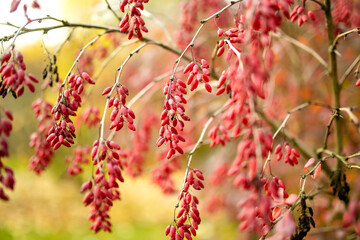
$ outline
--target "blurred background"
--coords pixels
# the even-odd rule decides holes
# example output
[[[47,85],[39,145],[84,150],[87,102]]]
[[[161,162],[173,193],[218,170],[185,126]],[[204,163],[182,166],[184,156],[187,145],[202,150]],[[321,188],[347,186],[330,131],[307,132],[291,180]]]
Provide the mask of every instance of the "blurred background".
[[[71,240],[118,239],[168,239],[164,234],[166,226],[172,222],[174,207],[177,200],[177,192],[181,187],[184,170],[177,171],[174,175],[175,188],[177,189],[175,194],[165,195],[151,180],[151,171],[157,163],[153,153],[149,154],[142,178],[133,178],[125,175],[125,183],[120,184],[121,201],[114,202],[114,206],[110,212],[113,233],[99,233],[95,235],[89,228],[91,222],[87,220],[89,208],[82,205],[83,194],[79,192],[80,185],[91,177],[90,166],[84,166],[84,173],[74,177],[69,177],[66,171],[65,156],[72,154],[72,150],[62,148],[55,156],[47,169],[39,176],[27,169],[29,159],[34,150],[29,147],[29,137],[37,128],[37,122],[29,104],[41,96],[54,104],[58,92],[55,87],[45,93],[37,85],[35,95],[26,90],[24,96],[16,100],[10,97],[0,100],[1,107],[12,109],[14,117],[13,130],[9,139],[10,157],[4,160],[15,172],[16,183],[14,191],[6,191],[10,198],[8,202],[0,201],[0,240],[55,240],[66,239]],[[118,23],[107,9],[105,1],[95,0],[54,0],[50,1],[38,0],[42,10],[28,8],[28,15],[32,18],[40,18],[48,15],[73,22],[81,22],[116,26]],[[70,29],[58,29],[44,34],[40,32],[22,35],[16,40],[16,49],[22,52],[29,72],[41,79],[43,69],[48,65],[47,52],[54,53],[69,35]],[[170,54],[154,55],[152,51],[143,50],[141,59],[136,59],[136,64],[131,63],[127,66],[129,70],[124,73],[129,89],[139,89],[156,76],[171,70],[172,64],[157,64],[176,60],[176,56]],[[214,214],[207,214],[202,211],[203,220],[199,229],[197,239],[237,239],[237,225],[233,215],[228,219],[229,212],[221,210]],[[57,57],[57,64],[61,80],[67,73],[81,47],[95,37],[98,31],[77,29],[72,35],[69,42],[65,43]],[[106,99],[100,95],[103,89],[113,82],[115,70],[134,47],[122,51],[109,64],[99,78],[93,97],[89,97],[86,104],[98,106],[101,113]],[[179,1],[157,1],[149,1],[146,9],[162,22],[166,24],[166,28],[172,29],[179,20]],[[11,0],[2,0],[0,10],[0,37],[11,35],[16,29],[5,24],[8,22],[21,27],[26,21],[22,8],[23,4],[31,5],[31,1],[23,0],[15,13],[9,13]],[[80,126],[77,143],[91,145],[98,135],[98,127],[90,129]],[[147,19],[147,27],[151,30],[148,36],[170,42],[164,35],[163,31],[154,20]],[[131,79],[131,73],[148,61],[154,61],[150,67],[143,67],[143,79]],[[89,54],[99,46],[103,45],[110,50],[114,49],[110,39],[105,37],[89,49]],[[27,27],[31,28],[54,25],[53,21],[45,21],[41,23],[33,23]],[[141,102],[134,106],[135,113],[139,113],[148,107]],[[95,73],[101,61],[95,61],[91,64]],[[159,109],[161,109],[161,94],[157,100]],[[118,1],[109,1],[117,9]],[[202,148],[198,156],[203,155],[207,148]],[[155,93],[162,90],[159,84],[155,89]],[[156,131],[151,143],[156,142]],[[127,130],[122,136],[129,134]],[[122,37],[119,41],[127,40]],[[81,123],[77,122],[79,128]]]

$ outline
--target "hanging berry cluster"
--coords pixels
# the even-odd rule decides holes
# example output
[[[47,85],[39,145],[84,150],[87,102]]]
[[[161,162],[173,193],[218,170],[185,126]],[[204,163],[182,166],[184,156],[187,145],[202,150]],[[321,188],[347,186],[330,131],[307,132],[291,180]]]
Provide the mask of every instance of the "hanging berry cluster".
[[[223,30],[224,29],[219,28],[218,31],[218,36],[220,37],[224,35],[231,44],[238,43],[242,43],[245,41],[244,36],[245,38],[244,31],[244,30],[241,24],[240,24],[238,28],[231,28],[225,31],[225,34]],[[221,56],[224,53],[225,49],[225,43],[228,43],[223,39],[221,39],[218,43],[218,47],[217,56]],[[238,52],[241,52],[240,48],[234,47]]]
[[[96,165],[93,181],[88,181],[83,184],[81,188],[81,193],[87,191],[83,199],[85,206],[91,205],[89,220],[93,222],[90,228],[96,232],[102,230],[111,232],[111,224],[109,220],[110,216],[107,213],[115,200],[120,199],[120,193],[117,188],[119,188],[118,181],[123,182],[124,180],[121,171],[124,167],[124,163],[120,158],[123,154],[118,144],[113,141],[104,141],[100,143],[97,139],[92,146],[91,157],[94,165]]]
[[[148,32],[148,30],[145,26],[145,22],[141,16],[141,11],[139,11],[145,9],[144,8],[143,4],[149,2],[149,0],[121,0],[119,6],[121,11],[125,13],[125,8],[129,9],[121,21],[119,25],[121,32],[125,32],[128,31],[128,37],[129,41],[133,36],[134,32],[140,41],[144,37],[142,36],[142,32]]]
[[[125,106],[126,102],[126,98],[128,95],[128,89],[123,85],[119,86],[121,87],[116,86],[117,92],[116,90],[116,95],[117,96],[110,98],[114,88],[113,87],[109,87],[105,88],[102,94],[103,95],[109,94],[107,97],[111,99],[108,102],[107,107],[113,107],[113,109],[110,115],[111,124],[110,125],[110,130],[115,129],[115,131],[117,131],[121,130],[125,123],[127,122],[127,127],[132,131],[136,131],[136,127],[132,124],[134,123],[135,115],[133,111],[127,107]]]
[[[279,161],[282,159],[283,155],[282,149],[284,144],[285,152],[284,161],[285,163],[289,163],[292,167],[293,166],[298,164],[298,159],[300,156],[299,152],[294,148],[291,148],[287,142],[286,142],[282,145],[283,144],[278,144],[275,149],[275,154],[277,154],[277,158],[275,158]]]
[[[163,111],[161,115],[161,127],[159,133],[159,137],[157,141],[157,146],[162,146],[165,142],[169,142],[169,149],[166,156],[169,160],[176,152],[183,154],[183,150],[178,144],[180,141],[185,143],[185,139],[179,134],[177,129],[182,132],[184,128],[184,121],[190,121],[190,119],[185,113],[185,109],[183,105],[187,103],[186,99],[182,96],[187,93],[186,88],[186,84],[182,80],[178,79],[172,79],[164,86],[164,94],[166,98]]]
[[[216,144],[220,144],[225,147],[225,143],[230,141],[227,131],[223,125],[218,124],[213,128],[210,130],[208,135],[210,140],[210,147],[214,147]],[[218,133],[220,130],[221,135]]]
[[[9,137],[10,133],[12,130],[12,126],[11,122],[13,119],[13,117],[10,111],[6,109],[0,109],[4,111],[0,114],[0,185],[0,199],[7,201],[9,198],[5,193],[4,188],[10,189],[13,190],[14,188],[15,182],[13,170],[11,168],[4,165],[2,159],[9,156],[8,147],[8,143],[5,137]],[[5,117],[3,115],[4,113]]]
[[[87,125],[88,129],[89,128],[96,126],[100,121],[99,113],[99,109],[97,107],[91,106],[84,110],[82,114],[81,115],[81,121],[82,123]]]
[[[198,86],[199,82],[204,82],[205,86],[205,88],[210,94],[212,90],[210,83],[209,85],[209,77],[210,75],[209,66],[208,62],[204,59],[201,59],[201,64],[200,68],[199,65],[194,62],[189,63],[185,68],[184,70],[184,74],[190,72],[190,73],[187,80],[187,84],[190,85],[190,89],[191,91],[195,90]]]
[[[83,91],[85,82],[91,84],[95,84],[94,80],[90,78],[90,76],[85,72],[83,72],[79,75],[71,74],[68,80],[67,89],[63,89],[59,95],[56,103],[51,112],[54,116],[55,121],[55,125],[49,130],[47,140],[53,148],[55,150],[59,148],[62,145],[69,147],[74,143],[75,133],[75,128],[71,119],[70,120],[70,116],[76,116],[76,112],[81,105],[82,99],[80,95]]]
[[[290,15],[290,18],[292,22],[295,22],[297,20],[298,27],[299,26],[303,25],[303,23],[307,22],[309,17],[312,21],[315,21],[316,19],[315,15],[311,10],[307,11],[307,15],[304,11],[306,11],[303,6],[299,5],[296,5]]]
[[[186,178],[185,183],[184,189],[180,195],[179,198],[181,202],[181,207],[176,216],[177,220],[178,221],[174,220],[174,223],[166,228],[165,234],[166,236],[170,235],[170,240],[178,240],[186,238],[186,239],[191,240],[192,236],[196,236],[196,230],[198,229],[198,225],[201,223],[201,219],[199,211],[197,208],[199,202],[198,198],[190,193],[189,190],[190,186],[196,190],[200,190],[205,187],[202,182],[204,179],[203,175],[201,171],[197,169],[192,169],[188,174]]]
[[[68,156],[65,158],[65,162],[68,164],[67,173],[71,176],[76,175],[82,172],[83,170],[81,165],[83,164],[87,164],[89,163],[89,159],[88,157],[90,153],[91,149],[89,146],[86,146],[82,147],[80,146],[75,149],[73,155],[72,153],[72,157]]]
[[[54,152],[50,144],[47,140],[47,134],[52,126],[53,122],[52,120],[53,118],[51,114],[52,105],[48,102],[41,98],[40,98],[33,102],[32,106],[35,116],[38,120],[38,128],[37,132],[32,133],[30,137],[30,147],[35,149],[35,154],[30,158],[29,165],[30,170],[34,171],[35,173],[40,174],[47,166],[50,162],[52,156]]]
[[[1,72],[0,90],[0,94],[4,99],[7,93],[11,92],[14,98],[20,97],[24,92],[24,85],[32,92],[36,91],[33,83],[38,83],[38,80],[31,74],[25,74],[26,66],[23,59],[23,55],[19,52],[10,51],[5,53],[1,61],[0,74]]]

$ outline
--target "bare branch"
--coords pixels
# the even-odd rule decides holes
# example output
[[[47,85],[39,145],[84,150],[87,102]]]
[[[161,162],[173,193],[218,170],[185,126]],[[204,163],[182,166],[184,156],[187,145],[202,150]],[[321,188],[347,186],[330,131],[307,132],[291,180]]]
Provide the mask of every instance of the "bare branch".
[[[307,46],[295,39],[289,36],[284,33],[271,33],[271,35],[277,38],[283,39],[289,42],[307,52],[313,56],[323,67],[327,68],[328,66],[327,62],[313,49]]]

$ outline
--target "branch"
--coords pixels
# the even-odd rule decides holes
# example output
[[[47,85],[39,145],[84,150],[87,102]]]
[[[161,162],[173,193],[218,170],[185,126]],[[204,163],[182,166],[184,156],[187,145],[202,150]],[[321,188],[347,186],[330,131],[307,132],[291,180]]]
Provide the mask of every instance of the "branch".
[[[156,77],[148,84],[135,95],[126,105],[129,109],[134,104],[152,88],[155,84],[155,83],[160,81],[165,78],[170,76],[172,73],[173,72],[168,72]],[[112,130],[107,139],[109,141],[110,141],[114,138],[116,131],[114,130]],[[182,69],[178,69],[179,71],[184,70]]]
[[[0,56],[0,61],[1,63],[2,59],[6,53],[7,52],[12,48],[12,50],[15,46],[15,42],[18,36],[22,34],[20,33],[25,29],[27,25],[35,21],[39,21],[39,22],[46,19],[51,19],[48,17],[44,18],[35,19],[30,21],[29,21],[22,26],[18,27],[16,28],[18,28],[13,35],[7,36],[4,37],[0,39],[0,43],[2,41],[7,41],[13,38],[13,40],[12,42],[5,50]],[[8,25],[12,26],[9,24],[8,24]]]
[[[311,104],[311,105],[315,105],[324,107],[328,108],[332,108],[322,103],[318,103],[309,101],[309,102],[300,105],[296,107],[289,111],[288,115],[285,118],[281,125],[278,125],[270,119],[266,115],[262,110],[257,108],[256,111],[259,115],[266,123],[270,125],[270,126],[276,134],[275,137],[280,133],[288,139],[294,146],[298,150],[299,150],[305,159],[309,159],[313,157],[317,159],[320,159],[316,156],[315,156],[307,150],[306,149],[298,140],[290,135],[284,131],[281,131],[285,126],[291,114],[296,111],[300,110],[306,107]],[[328,165],[325,163],[322,165],[322,169],[329,175],[331,174],[331,170]],[[270,161],[268,157],[265,163],[266,164],[268,164],[266,162]],[[266,166],[266,165],[263,167],[263,172]]]
[[[105,0],[106,4],[107,4],[107,8],[110,10],[117,20],[121,21],[121,16],[120,18],[114,10],[113,10],[108,1],[109,0]]]
[[[360,61],[360,55],[357,56],[357,57],[348,68],[345,72],[343,76],[341,77],[340,82],[340,84],[339,82],[341,89],[343,85],[344,83],[344,82],[353,70],[355,67]]]
[[[85,51],[88,47],[93,45],[100,37],[109,32],[105,31],[99,34],[92,40],[82,48],[76,59],[69,70],[66,76],[64,81],[61,85],[61,86],[63,89],[68,79],[74,68],[79,61],[80,58]],[[64,89],[63,90],[64,92]]]
[[[317,150],[317,153],[324,153],[339,160],[342,164],[344,164],[346,168],[350,169],[357,168],[355,169],[360,169],[360,165],[355,164],[351,164],[346,161],[350,158],[349,157],[343,156],[334,152],[331,151],[327,149],[322,149],[322,148]],[[357,155],[359,153],[352,155],[351,156]]]
[[[347,156],[347,159],[356,158],[354,157],[359,157],[360,156],[360,152],[356,152],[358,153],[355,153],[351,155]]]
[[[224,109],[226,108],[222,107],[214,113],[212,115],[205,124],[198,140],[188,155],[188,159],[187,168],[185,174],[182,188],[180,194],[184,191],[186,180],[187,177],[189,172],[192,159],[194,153],[197,149],[202,143],[206,132],[211,123],[215,118],[218,114],[219,114],[226,110]],[[178,201],[175,207],[176,208],[180,207],[179,206],[180,199],[178,199]]]
[[[334,120],[339,114],[339,112],[337,111],[335,111],[330,120],[328,125],[327,126],[325,136],[324,138],[323,149],[326,149],[327,148],[328,138],[330,134],[330,129],[332,124]]]
[[[110,97],[111,95],[119,84],[120,78],[122,71],[122,70],[125,65],[130,59],[133,55],[137,53],[143,48],[148,45],[148,43],[144,43],[138,47],[130,53],[123,63],[118,69],[119,72],[110,92],[109,92],[107,96],[107,100],[105,104],[104,111],[101,122],[100,123],[99,145],[99,147],[101,143],[104,142],[104,130],[106,114]],[[94,159],[97,164],[98,162],[98,157],[100,150],[100,146],[97,151],[95,159]]]
[[[352,112],[353,110],[353,108],[351,107],[343,107],[338,110],[343,111],[347,113],[350,119],[354,124],[357,128],[359,133],[360,131],[360,122],[356,115]]]
[[[191,41],[180,55],[178,59],[174,62],[176,63],[174,69],[173,68],[173,73],[170,78],[171,82],[174,78],[175,73],[180,63],[180,61],[183,57],[185,53],[189,48],[194,46],[195,39],[196,39],[199,34],[201,30],[205,25],[208,21],[215,17],[218,18],[222,12],[231,7],[235,4],[240,2],[243,0],[235,0],[237,1],[232,1],[227,5],[223,8],[214,14],[207,18],[200,21],[201,24],[197,31],[193,37]]]
[[[41,31],[46,33],[52,30],[63,28],[77,28],[77,27],[81,28],[92,29],[103,30],[109,33],[116,32],[121,33],[120,29],[115,27],[100,25],[95,24],[77,23],[73,23],[48,16],[44,18],[33,20],[34,21],[53,20],[61,23],[61,24],[48,27],[32,28],[26,28],[27,24],[21,27],[14,25],[10,23],[6,24],[14,27],[19,28],[16,32],[15,36],[13,35],[2,38],[0,41],[3,41],[9,39],[14,38],[13,45],[17,36],[31,32],[36,32]],[[153,40],[145,37],[140,41],[149,42],[177,55],[181,55],[187,61],[191,61],[193,60],[178,50],[173,48],[158,41]],[[0,62],[2,60],[3,54],[2,54],[0,58]]]
[[[341,93],[341,89],[338,81],[337,62],[337,57],[335,52],[336,48],[336,44],[340,36],[344,36],[343,34],[339,34],[334,40],[334,25],[332,15],[331,0],[325,0],[325,6],[324,11],[327,31],[328,47],[328,54],[329,60],[328,73],[331,83],[332,91],[333,105],[334,109],[338,109],[341,107],[340,103]],[[343,129],[341,120],[339,116],[334,119],[335,140],[336,152],[338,154],[342,154],[343,148],[343,138],[342,140],[343,133]],[[339,170],[341,175],[341,164],[339,160],[337,163],[337,170]]]
[[[121,44],[114,50],[111,53],[102,63],[101,65],[95,74],[94,73],[93,80],[96,82],[99,77],[105,69],[106,67],[124,47],[128,46],[135,43],[139,42],[139,40],[138,39],[134,39]],[[83,99],[83,104],[85,104],[92,92],[94,88],[90,88],[90,90],[86,92],[86,94]]]
[[[360,33],[360,29],[358,28],[354,28],[356,29],[353,29],[343,33],[337,35],[336,37],[333,41],[331,45],[331,51],[335,51],[336,47],[337,44],[340,39],[344,37],[345,39],[349,34],[354,33]]]

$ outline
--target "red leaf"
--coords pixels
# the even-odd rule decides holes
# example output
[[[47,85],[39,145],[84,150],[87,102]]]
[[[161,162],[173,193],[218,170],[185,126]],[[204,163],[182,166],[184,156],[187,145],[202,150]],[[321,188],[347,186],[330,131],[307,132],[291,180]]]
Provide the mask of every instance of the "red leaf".
[[[273,210],[272,215],[272,220],[274,220],[278,218],[281,214],[281,209],[279,207],[275,207]]]
[[[306,164],[305,163],[304,170],[308,172],[309,172],[308,167],[312,165],[315,161],[315,159],[314,158],[310,158]]]
[[[319,174],[321,171],[321,165],[319,165],[316,169],[313,176],[312,175],[313,179],[317,179],[316,178]]]
[[[16,11],[21,1],[22,0],[13,0],[11,4],[10,11],[10,13]]]

